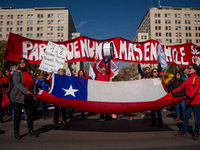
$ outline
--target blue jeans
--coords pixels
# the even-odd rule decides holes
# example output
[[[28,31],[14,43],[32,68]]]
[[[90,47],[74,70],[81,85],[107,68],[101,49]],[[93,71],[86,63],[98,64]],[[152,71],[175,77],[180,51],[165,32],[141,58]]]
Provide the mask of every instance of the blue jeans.
[[[184,100],[179,104],[175,105],[175,110],[177,118],[178,117],[180,117],[180,114],[179,107],[181,107],[182,113],[182,118],[184,116],[185,108],[186,107],[185,100]]]
[[[183,122],[181,130],[181,132],[185,134],[187,130],[190,116],[191,116],[192,110],[194,113],[195,124],[195,128],[194,132],[198,134],[199,134],[200,124],[200,104],[196,105],[186,105],[185,113]]]
[[[162,118],[161,109],[157,109],[159,110],[152,110],[151,113],[151,117],[153,120],[156,119],[155,115],[157,114],[155,114],[157,111],[158,120],[162,120]]]

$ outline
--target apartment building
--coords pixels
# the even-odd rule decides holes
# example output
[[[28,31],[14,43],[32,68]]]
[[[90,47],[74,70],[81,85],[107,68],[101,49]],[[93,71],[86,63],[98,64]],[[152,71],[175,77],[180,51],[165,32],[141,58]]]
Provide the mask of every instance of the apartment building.
[[[134,41],[145,41],[149,39],[153,39],[158,41],[161,39],[162,44],[167,45],[175,45],[182,44],[190,42],[200,46],[200,8],[184,8],[162,7],[151,7],[153,8],[149,8],[149,9],[138,27],[136,36],[134,37]]]
[[[69,40],[78,36],[80,36],[80,33],[76,33],[76,29],[71,15],[69,10],[67,8],[63,7],[36,7],[32,9],[16,9],[12,7],[8,7],[10,8],[0,8],[0,41],[4,40],[7,41],[10,32],[32,39],[42,40],[53,41],[64,41]],[[82,63],[79,62],[75,63],[70,63],[65,64],[64,68],[70,67],[70,68],[74,70],[78,70],[83,67]]]

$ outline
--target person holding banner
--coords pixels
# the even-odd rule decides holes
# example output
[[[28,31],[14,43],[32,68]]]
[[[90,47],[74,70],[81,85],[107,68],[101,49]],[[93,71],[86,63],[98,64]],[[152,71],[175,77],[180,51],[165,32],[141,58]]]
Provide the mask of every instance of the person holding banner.
[[[150,67],[146,67],[144,73],[141,68],[140,62],[138,59],[137,63],[138,61],[138,71],[141,76],[141,79],[146,79],[151,77],[151,72]],[[159,74],[161,72],[161,68],[160,59],[159,57],[158,70],[157,68]],[[146,112],[142,112],[141,119],[142,119],[146,116]]]
[[[78,77],[85,78],[86,79],[90,79],[90,78],[85,71],[85,70],[82,69],[78,71]],[[70,113],[69,117],[72,117],[74,113],[75,109],[72,109],[71,113]],[[82,113],[82,119],[85,119],[84,112],[85,111],[81,111]]]
[[[93,66],[93,69],[95,73],[96,77],[96,80],[100,81],[104,81],[108,82],[109,80],[109,74],[107,70],[106,72],[106,65],[104,65],[106,64],[102,65],[101,72],[99,72],[96,66],[97,59],[96,57],[95,62]],[[109,114],[105,114],[105,117],[104,114],[100,114],[100,118],[98,120],[100,121],[104,119],[105,119],[104,122],[107,123],[108,123],[109,117],[110,115]]]
[[[194,114],[195,122],[195,127],[193,137],[194,140],[196,140],[199,138],[200,122],[200,78],[197,74],[199,73],[199,67],[195,64],[190,64],[189,67],[189,72],[190,76],[177,88],[172,91],[172,93],[176,93],[181,90],[184,89],[185,89],[186,92],[185,93],[186,105],[184,117],[183,123],[180,131],[179,132],[174,134],[174,136],[181,137],[186,137],[186,133],[188,126],[190,116],[193,110]]]
[[[34,100],[32,95],[33,91],[35,94],[36,90],[36,87],[34,83],[33,74],[31,74],[31,69],[27,59],[23,58],[19,59],[17,70],[13,73],[13,81],[14,85],[11,92],[11,99],[13,103],[14,111],[14,136],[17,140],[21,139],[20,134],[19,136],[19,131],[21,116],[22,110],[21,112],[23,105],[26,110],[27,115],[28,131],[28,135],[31,137],[38,137],[38,136],[33,130],[33,118],[34,104]]]
[[[156,119],[155,115],[157,114],[155,114],[157,111],[158,121],[158,126],[160,129],[163,125],[162,116],[161,109],[156,109],[158,110],[152,110],[151,112],[151,116],[152,122],[151,127],[155,127],[156,125]],[[149,78],[159,78],[159,70],[155,68],[153,69],[152,69],[151,73],[151,77]]]
[[[66,107],[64,107],[59,106],[55,105],[54,117],[55,125],[54,127],[56,128],[60,127],[58,125],[59,119],[59,115],[60,107],[61,107],[62,117],[63,121],[63,125],[66,126],[67,118],[67,116]],[[66,73],[65,69],[61,68],[63,69],[59,69],[58,72],[59,75],[66,75]]]
[[[169,85],[169,92],[173,92],[171,91],[173,90],[180,86],[183,82],[183,80],[181,78],[181,74],[178,72],[177,71],[174,75],[174,79]],[[173,120],[175,121],[179,121],[181,118],[182,115],[182,117],[184,116],[185,108],[185,100],[184,100],[179,104],[177,104],[175,105],[176,119]],[[174,98],[181,97],[183,97],[185,94],[185,89],[182,90],[174,94],[173,95]],[[182,111],[181,116],[179,111],[179,106],[181,107],[181,111]]]
[[[42,77],[36,80],[35,82],[36,86],[38,89],[38,91],[41,90],[48,92],[50,89],[50,82],[51,81],[47,80],[47,77],[50,75],[45,71],[42,72]],[[47,103],[43,101],[42,102],[42,119],[46,120],[46,107]],[[39,105],[41,101],[39,99],[38,101],[35,108],[35,112],[37,112],[38,105]]]

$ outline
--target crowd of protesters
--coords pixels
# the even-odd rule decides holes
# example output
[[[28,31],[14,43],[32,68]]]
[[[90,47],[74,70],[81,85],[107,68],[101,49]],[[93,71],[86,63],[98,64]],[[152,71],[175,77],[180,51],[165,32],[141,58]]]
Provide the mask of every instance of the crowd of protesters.
[[[38,75],[32,74],[30,66],[26,58],[21,58],[18,63],[17,69],[12,73],[8,70],[4,71],[1,67],[0,70],[0,101],[2,105],[3,95],[5,91],[12,102],[3,108],[0,104],[0,123],[4,122],[3,118],[12,119],[14,127],[14,136],[17,140],[21,139],[20,132],[20,124],[22,112],[22,109],[25,117],[25,121],[27,121],[28,129],[28,135],[31,137],[38,137],[37,133],[33,129],[33,122],[37,115],[37,109],[39,104],[42,103],[42,118],[40,119],[46,120],[47,114],[47,103],[42,101],[42,102],[34,98],[32,94],[43,90],[47,92],[50,90],[52,81],[51,78],[51,72],[50,74],[44,71],[42,72],[40,78]],[[175,71],[174,76],[170,83],[163,86],[166,91],[172,94],[174,98],[181,97],[186,97],[181,103],[174,106],[176,115],[175,121],[184,120],[180,131],[173,136],[186,137],[186,133],[188,125],[189,120],[191,116],[192,111],[194,112],[195,126],[194,134],[193,139],[197,140],[199,136],[200,122],[200,78],[197,74],[199,70],[199,66],[192,64],[183,70],[183,74]],[[144,72],[142,71],[139,60],[138,63],[138,71],[143,79],[156,78],[160,78],[161,66],[158,62],[158,68],[153,68],[151,71],[149,67],[146,67]],[[59,115],[60,110],[61,112],[63,126],[67,126],[67,115],[68,109],[64,107],[54,105],[54,109],[53,118],[53,122],[55,123],[54,127],[58,129]],[[96,75],[96,80],[101,81],[108,82],[109,80],[110,70],[106,67],[106,63],[100,69],[96,66],[97,58],[94,64],[93,69]],[[156,112],[157,114],[158,122],[157,127],[161,128],[163,126],[162,113],[162,109],[156,110],[151,110],[151,127],[156,127]],[[99,121],[103,121],[107,124],[111,115],[109,114],[100,114]],[[79,71],[77,76],[82,78],[91,79],[84,70],[79,70]],[[60,68],[57,73],[61,75],[66,75],[66,69]],[[72,109],[69,114],[69,118],[73,117],[74,111],[76,110]],[[147,112],[142,112],[141,118],[145,118]],[[82,119],[86,119],[84,113],[82,110]],[[132,120],[131,114],[129,114],[129,120]]]

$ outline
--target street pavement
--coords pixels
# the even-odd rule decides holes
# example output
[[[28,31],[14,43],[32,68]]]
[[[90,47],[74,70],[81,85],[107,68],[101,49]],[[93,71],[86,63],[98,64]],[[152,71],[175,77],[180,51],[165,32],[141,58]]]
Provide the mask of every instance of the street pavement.
[[[140,119],[141,113],[132,114],[133,120],[129,121],[127,114],[122,115],[118,115],[118,119],[112,119],[107,123],[101,121],[97,121],[99,114],[90,114],[85,113],[87,119],[83,120],[80,112],[76,112],[72,118],[68,119],[67,126],[63,127],[61,121],[58,129],[54,129],[54,124],[52,121],[52,112],[48,112],[48,118],[45,120],[40,119],[40,114],[37,120],[34,121],[34,130],[39,134],[39,138],[32,138],[27,135],[27,125],[22,119],[20,126],[20,130],[21,140],[15,140],[14,135],[13,128],[13,124],[10,120],[0,125],[1,130],[5,132],[0,134],[0,150],[16,150],[20,149],[21,150],[25,149],[34,150],[34,149],[41,150],[101,150],[130,150],[134,149],[139,150],[200,150],[200,140],[192,140],[192,131],[194,128],[194,119],[189,121],[187,136],[186,138],[174,137],[174,133],[178,132],[179,128],[181,127],[182,121],[174,121],[174,112],[168,111],[162,111],[163,121],[164,123],[163,128],[151,127],[151,123],[150,112],[147,112],[147,117],[143,119]]]

